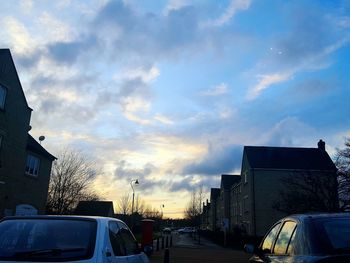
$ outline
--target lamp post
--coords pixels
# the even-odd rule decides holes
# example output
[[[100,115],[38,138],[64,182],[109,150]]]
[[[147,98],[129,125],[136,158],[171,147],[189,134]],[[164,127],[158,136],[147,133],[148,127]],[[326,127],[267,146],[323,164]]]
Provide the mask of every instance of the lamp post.
[[[134,207],[134,197],[135,193],[133,185],[133,183],[136,185],[140,184],[139,183],[138,179],[134,180],[135,179],[131,180],[130,184],[133,192],[132,201],[132,207],[131,214],[133,217]]]

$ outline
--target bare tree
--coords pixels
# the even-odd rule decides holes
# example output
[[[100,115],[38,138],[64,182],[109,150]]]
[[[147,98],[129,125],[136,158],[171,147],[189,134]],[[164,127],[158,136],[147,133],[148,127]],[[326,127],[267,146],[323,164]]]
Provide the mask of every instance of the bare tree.
[[[131,198],[129,194],[125,193],[125,194],[121,196],[119,200],[118,205],[119,210],[121,213],[122,214],[126,215],[131,213]]]
[[[338,195],[338,185],[336,175],[334,172],[315,172],[306,171],[302,172],[294,172],[281,179],[284,189],[280,191],[280,198],[274,203],[273,207],[279,211],[289,214],[295,213],[316,212],[334,212],[339,210]]]
[[[98,200],[99,196],[93,191],[91,187],[97,173],[94,162],[92,162],[80,152],[72,149],[64,149],[59,155],[58,159],[53,163],[48,193],[47,207],[47,212],[53,214],[68,214],[72,213],[79,201],[85,201]]]
[[[139,196],[138,194],[135,200],[134,211],[136,213],[137,213],[142,216],[144,214],[145,210],[145,204],[144,200],[142,200]]]
[[[350,210],[350,138],[345,138],[345,148],[341,149],[337,149],[337,153],[335,157],[335,165],[337,166],[338,170],[339,193],[339,201],[340,199],[341,210],[346,210],[346,211]]]
[[[202,205],[204,193],[203,192],[203,186],[201,186],[196,190],[194,190],[192,191],[190,199],[184,212],[185,214],[185,218],[191,221],[193,225],[198,225],[201,212],[202,212]]]
[[[162,217],[162,213],[157,209],[153,208],[149,205],[147,205],[144,211],[144,217],[146,218],[157,219],[161,219]]]

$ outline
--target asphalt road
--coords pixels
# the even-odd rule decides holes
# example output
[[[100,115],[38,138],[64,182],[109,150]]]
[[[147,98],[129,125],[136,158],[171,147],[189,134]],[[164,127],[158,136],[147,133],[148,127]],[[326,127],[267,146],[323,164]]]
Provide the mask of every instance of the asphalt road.
[[[250,256],[242,251],[235,250],[227,248],[223,248],[213,243],[208,240],[202,238],[200,243],[192,238],[187,234],[173,234],[173,247],[169,248],[169,263],[209,263],[247,263]],[[151,258],[150,257],[152,263],[163,263],[164,259],[164,250],[157,252],[157,250]]]

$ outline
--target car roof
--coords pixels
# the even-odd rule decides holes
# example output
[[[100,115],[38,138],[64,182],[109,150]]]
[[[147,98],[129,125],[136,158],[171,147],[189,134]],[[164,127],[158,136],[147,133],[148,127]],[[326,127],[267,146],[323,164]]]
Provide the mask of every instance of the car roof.
[[[78,220],[93,220],[97,221],[104,222],[111,220],[122,222],[124,222],[123,221],[116,218],[105,217],[99,216],[92,216],[68,215],[34,215],[32,216],[11,216],[3,218],[3,220],[7,220],[26,219],[34,220],[36,219],[61,220],[77,219]]]
[[[336,218],[350,218],[350,213],[348,212],[345,212],[341,213],[312,213],[298,214],[294,214],[286,217],[280,220],[289,220],[287,219],[301,220],[301,221],[309,219],[317,219]]]

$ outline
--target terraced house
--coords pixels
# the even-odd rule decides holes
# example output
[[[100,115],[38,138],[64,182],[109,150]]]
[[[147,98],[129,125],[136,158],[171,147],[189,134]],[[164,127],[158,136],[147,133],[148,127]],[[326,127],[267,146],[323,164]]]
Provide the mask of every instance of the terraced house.
[[[211,197],[210,200],[216,200],[209,205],[206,204],[207,209],[206,214],[210,214],[217,210],[217,207],[222,208],[218,210],[224,211],[215,223],[209,219],[209,224],[211,230],[219,229],[224,230],[224,224],[229,223],[225,230],[232,232],[238,229],[248,235],[255,236],[262,236],[272,224],[289,213],[285,210],[297,211],[298,206],[304,205],[299,202],[295,202],[286,206],[296,206],[289,209],[281,209],[278,205],[283,199],[281,194],[292,193],[292,197],[296,200],[304,195],[298,195],[302,190],[295,186],[316,182],[318,186],[325,185],[323,189],[318,188],[319,194],[318,199],[325,199],[325,206],[318,207],[320,212],[336,211],[339,206],[337,190],[337,171],[335,166],[325,149],[325,143],[320,139],[317,148],[279,147],[249,146],[244,146],[241,171],[240,176],[234,175],[228,175],[222,176],[219,196]],[[228,182],[232,182],[229,195],[227,188]],[[312,204],[307,204],[311,209]],[[321,181],[327,179],[326,183]],[[225,223],[224,221],[225,216],[227,218]]]
[[[48,152],[28,133],[31,129],[30,122],[32,110],[28,105],[9,49],[0,49],[0,218],[4,216],[43,213],[45,213],[45,207],[52,163],[55,157]]]

